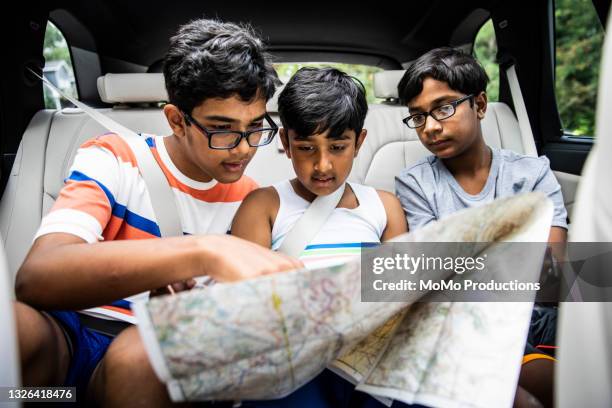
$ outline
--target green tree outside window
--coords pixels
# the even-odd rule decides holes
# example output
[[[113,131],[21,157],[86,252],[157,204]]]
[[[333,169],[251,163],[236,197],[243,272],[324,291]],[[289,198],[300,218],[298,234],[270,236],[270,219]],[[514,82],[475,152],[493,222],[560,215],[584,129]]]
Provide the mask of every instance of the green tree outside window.
[[[303,67],[313,67],[317,68],[326,67],[332,67],[342,71],[360,80],[363,84],[366,90],[366,96],[368,103],[379,103],[383,100],[375,98],[374,93],[373,81],[374,73],[383,71],[383,69],[378,67],[358,64],[334,63],[277,63],[274,66],[280,79],[283,83],[287,83],[293,74]]]

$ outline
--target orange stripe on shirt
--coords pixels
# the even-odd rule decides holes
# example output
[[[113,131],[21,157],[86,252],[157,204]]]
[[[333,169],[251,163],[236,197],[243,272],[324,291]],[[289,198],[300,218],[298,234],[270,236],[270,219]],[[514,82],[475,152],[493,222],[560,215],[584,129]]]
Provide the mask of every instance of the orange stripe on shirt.
[[[112,215],[108,223],[104,229],[102,235],[105,240],[114,240],[118,234],[122,227],[126,225],[123,218],[117,217],[116,215]]]
[[[124,222],[121,227],[116,234],[117,235],[111,236],[110,233],[108,237],[106,236],[107,230],[104,231],[103,235],[105,239],[118,240],[131,240],[142,239],[159,238],[159,237],[134,227]]]
[[[115,157],[126,163],[130,163],[135,167],[137,167],[137,161],[135,156],[131,149],[124,139],[113,133],[109,133],[89,140],[82,144],[80,148],[85,148],[93,146],[102,147],[112,152]]]
[[[108,305],[104,305],[106,306],[100,306],[101,308],[113,311],[119,313],[124,314],[129,316],[133,316],[133,312],[129,310],[114,306]]]
[[[111,209],[109,201],[106,195],[96,182],[92,181],[80,181],[68,180],[60,192],[59,196],[52,208],[50,212],[60,209],[72,209],[84,212],[96,218],[101,226],[105,226],[108,222],[111,216]]]
[[[228,184],[218,183],[213,187],[207,190],[201,190],[195,189],[180,182],[163,163],[156,148],[150,148],[154,156],[160,167],[168,180],[171,187],[175,188],[199,200],[212,203],[219,202],[235,202],[242,201],[250,192],[258,187],[257,183],[249,177],[244,174],[238,181]]]

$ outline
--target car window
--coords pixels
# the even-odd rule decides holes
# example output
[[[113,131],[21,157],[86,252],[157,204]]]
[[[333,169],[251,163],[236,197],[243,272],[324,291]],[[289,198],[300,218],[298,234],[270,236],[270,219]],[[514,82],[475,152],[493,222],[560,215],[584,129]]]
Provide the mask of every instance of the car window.
[[[482,65],[489,77],[489,83],[487,87],[487,96],[489,101],[499,101],[499,66],[496,60],[497,49],[497,45],[493,23],[490,18],[480,29],[475,40],[473,49],[474,55]]]
[[[71,96],[78,98],[74,73],[73,66],[68,45],[61,31],[52,23],[48,22],[46,28],[44,42],[43,55],[45,59],[45,64],[43,72],[44,77],[61,90]],[[59,93],[49,90],[45,85],[44,92],[45,109],[60,109],[66,106],[71,106],[71,103],[60,97]]]
[[[340,70],[360,80],[363,84],[366,90],[366,96],[368,103],[380,103],[384,99],[375,98],[374,93],[373,81],[374,73],[383,71],[383,69],[378,67],[358,64],[334,63],[279,63],[274,65],[281,81],[286,84],[293,74],[303,67],[332,67]]]
[[[556,96],[559,113],[565,133],[570,135],[592,137],[595,133],[595,114],[601,54],[604,36],[603,30],[591,0],[555,0],[555,40],[556,52],[555,85]]]

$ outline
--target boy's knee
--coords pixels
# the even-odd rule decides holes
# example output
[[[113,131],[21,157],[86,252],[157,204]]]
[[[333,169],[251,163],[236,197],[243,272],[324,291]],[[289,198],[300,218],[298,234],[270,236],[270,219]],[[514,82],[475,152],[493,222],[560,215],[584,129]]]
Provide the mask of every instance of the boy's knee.
[[[61,328],[51,317],[21,302],[15,302],[14,306],[17,334],[23,381],[25,385],[42,385],[61,384],[65,376],[69,361],[69,354],[67,345]]]
[[[103,359],[106,371],[116,371],[120,373],[133,371],[136,374],[154,374],[150,365],[146,351],[141,341],[136,327],[130,327],[122,332],[120,335],[115,338],[109,347]]]
[[[132,327],[122,332],[110,345],[90,385],[93,398],[102,406],[112,406],[118,404],[136,406],[153,406],[164,405],[169,402],[165,387],[157,378],[149,361],[147,354],[136,327]]]
[[[26,361],[41,354],[52,351],[53,345],[57,340],[53,338],[53,330],[52,325],[41,312],[21,302],[14,302],[16,326],[20,353],[22,362]]]

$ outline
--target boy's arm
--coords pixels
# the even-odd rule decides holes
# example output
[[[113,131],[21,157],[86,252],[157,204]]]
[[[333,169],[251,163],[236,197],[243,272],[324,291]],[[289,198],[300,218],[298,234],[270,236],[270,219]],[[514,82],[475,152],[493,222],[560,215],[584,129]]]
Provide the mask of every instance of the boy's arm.
[[[549,235],[548,242],[557,244],[551,246],[553,256],[558,260],[565,260],[565,244],[567,240],[567,211],[565,207],[561,187],[550,167],[549,161],[546,157],[541,157],[542,164],[542,168],[534,186],[533,190],[542,192],[550,198],[554,206],[554,212],[552,224]]]
[[[554,258],[557,262],[561,262],[566,261],[566,253],[567,231],[565,228],[557,227],[552,226],[550,230],[548,241],[551,252]]]
[[[44,309],[78,309],[97,306],[135,294],[201,275],[207,275],[218,281],[235,281],[300,267],[298,261],[262,248],[254,244],[226,235],[191,236],[125,241],[113,241],[90,244],[75,235],[63,233],[51,233],[37,239],[18,272],[15,286],[18,299],[33,306]]]
[[[533,191],[537,191],[542,192],[550,198],[554,206],[554,212],[552,224],[552,227],[567,230],[568,226],[567,221],[567,211],[565,207],[561,187],[550,167],[549,160],[545,157],[538,158],[542,161],[542,168],[533,188]],[[563,237],[558,233],[553,233],[551,228],[551,238],[558,239]]]
[[[258,189],[251,192],[243,201],[236,214],[232,223],[231,234],[255,243],[267,248],[271,248],[272,230],[276,215],[280,206],[280,200],[276,190],[272,187]]]
[[[408,224],[411,230],[419,228],[426,225],[431,222],[436,220],[436,216],[431,207],[425,195],[414,176],[407,174],[403,174],[395,178],[395,192],[405,213]]]
[[[385,209],[387,220],[386,227],[382,235],[381,240],[383,242],[407,232],[408,228],[405,215],[400,202],[396,196],[386,191],[378,190],[377,191]]]
[[[556,227],[552,226],[550,232],[548,242],[551,243],[559,243],[564,244],[567,240],[567,230],[564,228],[560,227]]]
[[[115,300],[201,275],[208,275],[219,281],[237,280],[293,267],[297,262],[232,237],[216,236],[198,236],[100,242],[103,232],[114,218],[122,218],[125,214],[117,200],[119,192],[137,185],[134,179],[136,163],[129,147],[117,135],[109,134],[84,143],[78,151],[65,184],[53,208],[43,219],[35,241],[16,277],[16,292],[18,299],[37,307],[47,309],[75,309],[102,305]],[[127,200],[124,193],[121,200]]]

